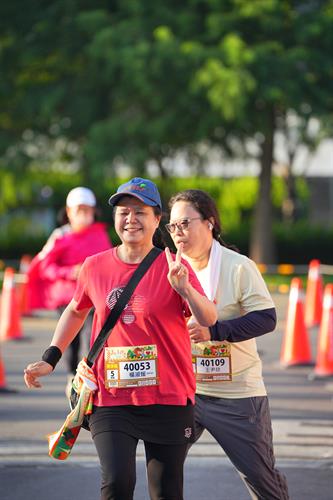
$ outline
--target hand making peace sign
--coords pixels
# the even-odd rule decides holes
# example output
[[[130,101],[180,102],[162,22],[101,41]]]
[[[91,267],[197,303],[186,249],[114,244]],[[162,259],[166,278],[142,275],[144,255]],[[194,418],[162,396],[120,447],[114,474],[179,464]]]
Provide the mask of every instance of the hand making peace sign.
[[[179,246],[174,261],[169,248],[165,248],[165,252],[169,267],[169,272],[167,276],[172,288],[176,291],[181,295],[186,295],[186,290],[188,289],[189,281],[189,273],[187,268],[181,261],[181,256],[183,248],[182,242]]]

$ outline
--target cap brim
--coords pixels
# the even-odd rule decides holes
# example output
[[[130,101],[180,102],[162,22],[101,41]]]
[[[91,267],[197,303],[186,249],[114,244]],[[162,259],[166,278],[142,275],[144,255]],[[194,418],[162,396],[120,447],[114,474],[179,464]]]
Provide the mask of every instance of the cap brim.
[[[111,196],[108,201],[108,204],[112,206],[116,206],[120,199],[125,196],[131,196],[138,199],[148,206],[159,206],[155,202],[144,196],[139,196],[139,195],[128,192],[124,193],[117,193]]]

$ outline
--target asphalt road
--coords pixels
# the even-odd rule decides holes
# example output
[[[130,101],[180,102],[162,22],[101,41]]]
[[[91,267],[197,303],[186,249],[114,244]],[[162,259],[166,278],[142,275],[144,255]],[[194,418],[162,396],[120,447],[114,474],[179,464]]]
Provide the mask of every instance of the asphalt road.
[[[48,345],[56,320],[51,317],[22,319],[24,335],[21,341],[10,341],[1,346],[2,358],[6,370],[7,388],[17,392],[0,394],[0,500],[59,500],[90,500],[99,498],[99,467],[95,450],[88,432],[82,431],[70,457],[66,462],[59,462],[48,457],[46,435],[59,429],[68,411],[64,390],[66,375],[61,363],[54,374],[45,381],[42,390],[28,391],[23,384],[22,371],[26,364],[39,358],[41,353]],[[277,306],[279,322],[276,332],[258,339],[258,346],[263,362],[264,377],[268,392],[272,415],[275,451],[278,467],[287,475],[292,500],[328,500],[333,498],[333,404],[332,381],[324,379],[309,381],[308,377],[314,369],[310,366],[282,369],[278,361],[284,329],[287,295],[275,295],[274,299]],[[223,452],[207,432],[191,450],[185,469],[185,499],[246,500],[250,498],[245,487]],[[137,481],[135,500],[148,500],[143,447],[139,443],[137,467]],[[309,330],[313,355],[315,360],[318,329]]]

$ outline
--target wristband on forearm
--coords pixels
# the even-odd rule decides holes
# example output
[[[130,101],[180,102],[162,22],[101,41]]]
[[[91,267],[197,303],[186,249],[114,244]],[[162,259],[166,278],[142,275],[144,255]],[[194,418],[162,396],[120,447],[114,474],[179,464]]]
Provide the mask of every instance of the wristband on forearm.
[[[54,369],[57,364],[62,356],[62,352],[61,351],[58,347],[54,346],[50,346],[50,347],[46,349],[42,356],[42,360],[46,362],[51,365]]]

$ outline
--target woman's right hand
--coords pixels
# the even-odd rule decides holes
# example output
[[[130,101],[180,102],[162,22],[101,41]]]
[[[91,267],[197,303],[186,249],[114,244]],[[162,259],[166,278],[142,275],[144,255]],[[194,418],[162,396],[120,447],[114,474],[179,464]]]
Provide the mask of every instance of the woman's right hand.
[[[169,272],[167,276],[170,284],[175,291],[185,298],[186,298],[186,291],[189,285],[189,273],[187,268],[181,261],[181,257],[183,248],[183,244],[181,242],[178,247],[176,255],[174,260],[168,247],[165,248],[165,252],[169,268]]]
[[[41,384],[38,379],[39,377],[44,376],[49,374],[53,371],[53,367],[48,363],[44,361],[38,361],[27,366],[24,371],[24,379],[26,384],[28,388],[40,388]]]
[[[211,336],[209,328],[200,325],[195,321],[193,321],[193,315],[187,323],[188,328],[191,341],[195,343],[203,342],[211,340]]]

